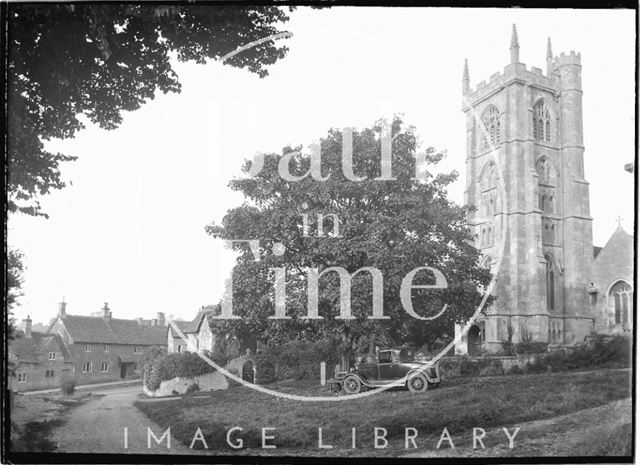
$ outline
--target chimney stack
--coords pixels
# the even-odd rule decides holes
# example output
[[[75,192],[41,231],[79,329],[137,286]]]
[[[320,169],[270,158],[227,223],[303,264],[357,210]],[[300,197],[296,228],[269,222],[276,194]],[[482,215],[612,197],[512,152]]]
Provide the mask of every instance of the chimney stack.
[[[66,316],[66,303],[64,298],[64,296],[62,300],[59,304],[59,310],[58,315],[63,317]]]
[[[103,311],[103,317],[106,318],[110,318],[111,316],[111,312],[108,306],[108,303],[106,302],[105,301],[104,306],[102,309]]]
[[[165,326],[165,316],[163,312],[158,312],[157,315],[157,324],[160,326]]]
[[[31,338],[32,336],[32,321],[28,315],[27,318],[23,320],[24,326],[25,337]]]

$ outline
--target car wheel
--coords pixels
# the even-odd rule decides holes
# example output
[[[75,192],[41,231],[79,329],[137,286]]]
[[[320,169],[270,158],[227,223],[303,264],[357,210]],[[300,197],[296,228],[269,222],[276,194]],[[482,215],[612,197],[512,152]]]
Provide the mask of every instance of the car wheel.
[[[417,373],[410,376],[407,382],[407,386],[410,392],[417,393],[424,392],[428,390],[428,382],[425,376],[421,373]]]
[[[360,392],[362,387],[362,383],[357,377],[352,375],[345,378],[343,382],[343,387],[344,391],[348,394],[356,394]]]

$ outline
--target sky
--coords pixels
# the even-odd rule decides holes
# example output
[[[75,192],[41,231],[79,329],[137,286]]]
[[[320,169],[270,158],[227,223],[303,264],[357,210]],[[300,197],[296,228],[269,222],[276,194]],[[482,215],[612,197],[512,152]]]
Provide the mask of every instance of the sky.
[[[285,41],[291,50],[285,58],[269,68],[270,76],[263,78],[214,62],[204,65],[174,62],[184,90],[179,94],[159,94],[139,110],[125,115],[121,127],[108,132],[90,124],[73,139],[48,141],[45,148],[79,157],[60,169],[69,186],[44,198],[42,204],[50,219],[15,215],[8,220],[8,244],[25,252],[24,295],[14,313],[18,321],[30,314],[34,322],[48,322],[56,313],[63,296],[70,314],[89,315],[108,302],[115,318],[153,317],[159,312],[190,320],[201,306],[219,302],[235,255],[205,233],[206,224],[220,221],[227,210],[242,203],[242,197],[228,188],[228,181],[239,174],[243,161],[258,152],[279,152],[285,145],[308,145],[332,127],[370,127],[376,120],[402,114],[406,123],[413,125],[424,147],[432,146],[449,154],[439,167],[444,173],[456,169],[461,175],[449,191],[451,198],[462,205],[465,168],[465,122],[461,107],[462,61],[468,57],[472,88],[508,64],[512,22],[518,26],[521,62],[544,69],[547,37],[551,37],[554,53],[581,51],[582,65],[585,175],[590,184],[594,245],[603,246],[617,226],[619,216],[626,231],[633,233],[633,176],[622,167],[634,160],[635,47],[634,12],[627,10],[464,9],[442,8],[338,7],[321,10],[298,8],[285,28],[294,35]]]

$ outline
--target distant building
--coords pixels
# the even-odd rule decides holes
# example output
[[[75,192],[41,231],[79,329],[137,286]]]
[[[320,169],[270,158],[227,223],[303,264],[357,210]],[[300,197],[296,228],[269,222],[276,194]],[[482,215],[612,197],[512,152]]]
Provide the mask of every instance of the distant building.
[[[207,306],[200,309],[200,310],[192,321],[172,321],[184,335],[187,341],[182,338],[170,323],[167,329],[167,348],[169,353],[196,352],[200,353],[212,350],[215,342],[215,337],[211,328],[213,321],[212,317],[220,313],[220,306]]]
[[[9,340],[8,359],[11,364],[15,375],[9,379],[9,388],[18,391],[24,391],[59,387],[62,382],[72,377],[73,366],[71,358],[62,340],[58,334],[45,334],[41,332],[32,331],[32,321],[28,315],[23,321],[24,329],[16,330],[14,339]]]
[[[66,313],[66,303],[61,302],[58,315],[49,328],[48,333],[59,335],[70,354],[73,364],[72,373],[78,384],[113,381],[138,377],[140,373],[140,363],[146,351],[153,346],[166,347],[166,327],[161,325],[147,326],[136,320],[113,318],[109,306],[105,303],[102,316],[88,316],[70,315]],[[163,314],[158,314],[158,320],[163,319]]]

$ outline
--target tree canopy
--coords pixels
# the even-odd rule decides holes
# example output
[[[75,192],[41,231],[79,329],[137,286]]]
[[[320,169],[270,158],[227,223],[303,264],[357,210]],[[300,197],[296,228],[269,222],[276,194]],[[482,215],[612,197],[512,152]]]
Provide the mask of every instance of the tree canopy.
[[[71,138],[83,127],[79,114],[105,129],[114,129],[122,122],[122,111],[134,111],[158,92],[180,92],[180,83],[170,61],[173,54],[181,61],[193,60],[200,63],[223,57],[243,45],[283,32],[279,27],[289,19],[285,9],[274,6],[185,5],[167,6],[153,4],[81,3],[9,3],[8,12],[8,210],[33,215],[46,216],[38,197],[65,186],[60,174],[60,164],[75,157],[46,151],[42,141],[52,138]],[[245,69],[262,77],[267,75],[267,67],[285,56],[287,48],[271,40],[262,42],[226,59],[224,64]]]
[[[426,173],[418,179],[415,175],[419,143],[411,127],[406,127],[399,117],[391,123],[393,181],[376,180],[381,174],[381,139],[384,123],[353,133],[353,172],[365,180],[351,181],[342,171],[343,132],[332,128],[320,142],[322,176],[329,178],[322,182],[308,176],[298,181],[286,181],[278,172],[279,161],[288,153],[290,173],[301,175],[309,171],[312,159],[298,148],[286,147],[281,154],[265,154],[262,170],[255,175],[233,180],[229,186],[245,196],[244,204],[228,211],[221,223],[208,225],[207,230],[214,237],[228,240],[259,239],[260,259],[256,261],[248,245],[239,243],[233,247],[240,252],[233,270],[233,313],[243,318],[234,320],[221,320],[221,325],[240,338],[256,337],[266,343],[292,339],[339,338],[347,349],[375,337],[391,343],[411,343],[417,346],[432,342],[444,335],[452,336],[455,322],[463,322],[473,314],[482,297],[478,289],[490,282],[490,273],[478,265],[479,252],[473,245],[466,224],[467,208],[456,205],[447,198],[446,187],[457,178],[457,173],[433,174],[433,169],[445,154],[428,147],[424,156]],[[307,319],[309,269],[326,270],[331,267],[343,267],[351,274],[363,267],[376,267],[384,277],[383,310],[387,320],[372,319],[372,278],[370,273],[358,272],[352,278],[351,299],[353,320],[339,319],[340,289],[337,272],[328,272],[320,278],[318,310],[321,320]],[[446,303],[449,309],[439,318],[428,321],[412,318],[402,306],[400,291],[403,279],[413,270],[426,265],[443,273],[448,283],[447,289],[414,289],[411,293],[414,310],[423,317],[436,315]],[[276,307],[274,284],[275,267],[286,269],[286,313],[288,320],[269,319]],[[339,234],[333,235],[332,221],[326,221],[321,227],[324,237],[317,237],[316,214],[335,214],[339,221]],[[414,284],[433,284],[434,275],[426,270],[416,273]],[[303,234],[303,213],[309,221],[308,234]],[[243,166],[247,173],[251,171],[251,162]]]

